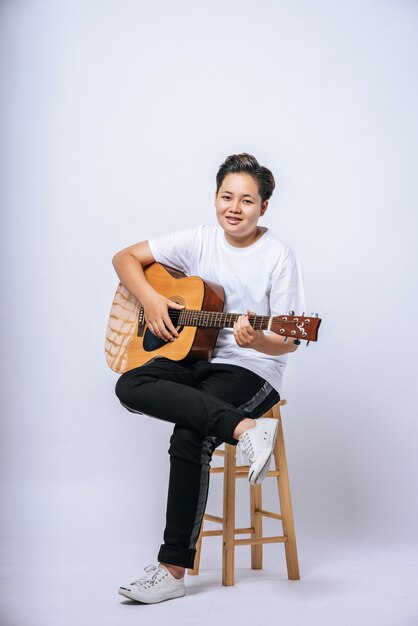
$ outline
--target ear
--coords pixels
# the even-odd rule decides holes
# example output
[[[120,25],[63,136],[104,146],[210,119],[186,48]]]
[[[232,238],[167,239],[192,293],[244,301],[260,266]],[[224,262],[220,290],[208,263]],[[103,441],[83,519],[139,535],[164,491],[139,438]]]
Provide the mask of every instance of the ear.
[[[269,200],[265,200],[261,205],[260,216],[263,216],[265,213],[267,209]]]

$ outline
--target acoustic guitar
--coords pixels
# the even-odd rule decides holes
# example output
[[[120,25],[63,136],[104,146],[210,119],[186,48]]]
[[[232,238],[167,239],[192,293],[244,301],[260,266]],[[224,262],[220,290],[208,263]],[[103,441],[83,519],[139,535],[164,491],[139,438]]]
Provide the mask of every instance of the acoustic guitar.
[[[105,346],[106,359],[110,368],[116,372],[121,373],[142,365],[158,357],[165,357],[176,361],[185,359],[189,362],[211,359],[220,328],[232,328],[234,323],[242,313],[234,313],[224,312],[224,291],[221,286],[196,276],[188,276],[173,268],[155,262],[144,268],[146,278],[156,291],[173,301],[185,306],[183,310],[169,309],[169,316],[179,335],[174,342],[156,337],[149,329],[145,321],[143,305],[119,282],[112,304],[107,327]],[[288,314],[274,317],[255,315],[248,316],[250,323],[255,330],[269,330],[285,337],[310,341],[316,341],[321,320],[316,316],[308,317],[303,315],[295,316],[293,311]]]

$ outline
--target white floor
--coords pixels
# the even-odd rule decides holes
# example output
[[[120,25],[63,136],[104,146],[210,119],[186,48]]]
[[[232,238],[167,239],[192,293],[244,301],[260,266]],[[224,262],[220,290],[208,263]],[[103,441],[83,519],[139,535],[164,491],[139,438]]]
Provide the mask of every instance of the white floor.
[[[208,539],[213,544],[202,552],[202,570],[198,577],[186,577],[187,596],[157,605],[143,605],[126,600],[117,594],[118,586],[142,575],[141,568],[149,563],[125,556],[107,558],[64,546],[52,553],[45,553],[39,545],[26,555],[9,546],[1,584],[2,602],[1,626],[114,626],[180,624],[187,626],[216,626],[223,624],[234,626],[273,624],[284,626],[418,626],[418,550],[407,546],[325,545],[298,546],[302,577],[300,581],[289,581],[286,576],[283,546],[267,546],[264,569],[260,572],[249,569],[249,547],[238,548],[236,558],[236,586],[222,588],[220,576],[220,544],[218,539]]]

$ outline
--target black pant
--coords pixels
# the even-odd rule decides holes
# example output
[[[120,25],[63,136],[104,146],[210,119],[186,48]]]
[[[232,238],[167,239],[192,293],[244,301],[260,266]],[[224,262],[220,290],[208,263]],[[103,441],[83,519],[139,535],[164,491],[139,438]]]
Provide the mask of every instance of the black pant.
[[[265,380],[250,370],[236,365],[210,363],[206,361],[188,364],[159,357],[153,362],[131,370],[121,375],[116,384],[116,394],[123,406],[132,412],[143,413],[175,424],[168,451],[170,455],[170,472],[164,541],[156,558],[161,562],[192,568],[196,551],[195,547],[199,534],[208,497],[210,463],[214,449],[224,441],[235,446],[237,442],[232,435],[238,423],[246,417],[258,418],[280,399],[278,392]]]

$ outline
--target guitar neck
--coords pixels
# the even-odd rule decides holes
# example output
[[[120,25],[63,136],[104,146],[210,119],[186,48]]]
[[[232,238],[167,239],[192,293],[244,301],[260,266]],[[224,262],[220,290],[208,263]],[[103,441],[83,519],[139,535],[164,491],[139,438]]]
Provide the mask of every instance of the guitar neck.
[[[263,316],[254,314],[248,316],[250,324],[255,330],[266,330],[285,337],[291,337],[308,341],[317,341],[318,329],[321,322],[316,313],[313,317],[308,317],[304,315],[298,316],[291,315],[290,311],[288,315],[270,316]],[[170,309],[169,312],[170,319],[175,326],[188,326],[206,328],[232,328],[234,324],[242,314],[238,313],[221,312],[189,309],[177,310],[179,309]],[[144,310],[141,305],[139,312],[138,325],[138,336],[142,336],[145,327]]]
[[[233,313],[206,311],[187,309],[180,311],[178,320],[178,324],[184,326],[210,327],[215,328],[232,328],[235,321],[237,321],[241,313]],[[270,316],[250,315],[249,317],[249,321],[252,327],[256,330],[268,330],[271,318]]]

